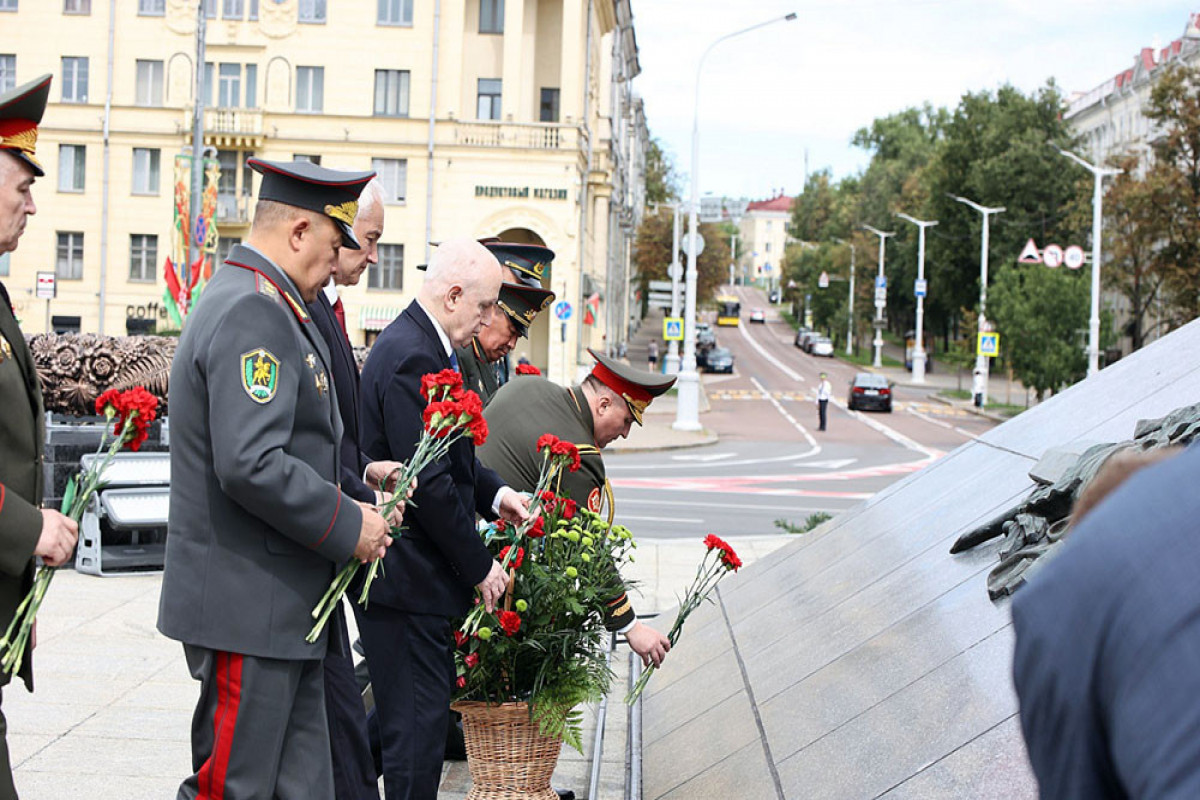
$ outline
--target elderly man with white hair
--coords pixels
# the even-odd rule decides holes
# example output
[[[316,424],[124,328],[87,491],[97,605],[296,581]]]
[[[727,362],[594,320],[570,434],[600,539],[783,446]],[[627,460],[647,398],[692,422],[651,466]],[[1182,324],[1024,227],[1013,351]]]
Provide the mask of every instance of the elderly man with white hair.
[[[476,588],[490,611],[503,593],[508,577],[483,544],[475,529],[475,514],[524,521],[529,502],[477,461],[472,440],[465,436],[452,446],[447,456],[423,470],[405,521],[408,528],[389,551],[380,577],[372,585],[367,607],[354,606],[372,678],[381,736],[385,793],[387,800],[437,798],[454,676],[451,618],[468,612]],[[492,319],[502,279],[501,267],[493,255],[475,240],[446,241],[436,250],[417,298],[379,335],[362,373],[362,448],[369,459],[403,461],[412,457],[422,430],[425,402],[420,393],[421,376],[457,366],[454,348],[467,345]]]

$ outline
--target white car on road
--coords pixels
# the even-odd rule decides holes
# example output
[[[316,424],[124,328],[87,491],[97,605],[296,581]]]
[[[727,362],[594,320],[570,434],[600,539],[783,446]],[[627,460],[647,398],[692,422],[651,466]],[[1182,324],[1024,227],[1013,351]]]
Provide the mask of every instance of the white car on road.
[[[833,357],[834,353],[833,342],[827,337],[818,337],[813,340],[812,344],[811,355],[818,356]]]

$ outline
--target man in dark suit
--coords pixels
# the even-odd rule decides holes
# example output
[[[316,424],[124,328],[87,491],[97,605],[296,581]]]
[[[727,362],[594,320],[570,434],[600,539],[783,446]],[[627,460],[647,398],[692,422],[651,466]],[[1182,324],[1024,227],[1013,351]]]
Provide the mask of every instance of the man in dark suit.
[[[77,524],[57,511],[39,508],[43,493],[42,458],[45,426],[41,389],[29,349],[17,323],[6,287],[0,282],[0,401],[5,409],[0,415],[0,630],[7,629],[21,601],[32,585],[35,554],[54,567],[65,563],[73,551],[77,538]],[[28,216],[37,213],[31,190],[35,178],[45,175],[35,155],[36,131],[47,101],[52,76],[46,75],[0,95],[0,255],[16,250]],[[0,710],[0,800],[16,799],[6,737],[8,725]],[[28,648],[17,673],[25,680],[27,690],[32,691],[32,648]],[[10,676],[0,671],[0,688],[8,684]]]
[[[454,675],[452,631],[448,620],[469,610],[474,586],[487,608],[493,608],[508,582],[506,574],[484,546],[475,528],[475,513],[518,521],[527,518],[527,501],[478,463],[469,437],[454,443],[448,455],[423,471],[406,518],[407,528],[385,558],[383,574],[372,586],[367,607],[354,606],[371,673],[382,742],[385,792],[388,800],[432,800],[437,797]],[[425,402],[420,393],[421,376],[457,366],[453,348],[467,344],[492,318],[501,282],[501,267],[480,243],[458,239],[438,246],[416,300],[380,334],[364,367],[362,379],[363,449],[369,458],[405,460],[413,456],[422,428]]]
[[[344,323],[344,315],[336,287],[356,285],[367,265],[377,263],[378,243],[384,228],[383,188],[375,177],[363,189],[353,227],[361,249],[342,248],[331,280],[308,306],[313,321],[330,350],[332,376],[343,426],[340,452],[342,489],[349,497],[371,504],[382,504],[390,498],[389,493],[371,488],[387,482],[387,474],[403,465],[393,461],[370,461],[361,451],[359,441],[360,376]],[[370,800],[378,797],[378,780],[371,753],[365,710],[355,675],[345,618],[340,610],[331,617],[330,637],[336,637],[341,646],[329,648],[324,660],[324,682],[336,800]]]
[[[1016,638],[1013,669],[1027,751],[1043,798],[1200,798],[1200,582],[1196,578],[1200,555],[1200,494],[1195,490],[1200,470],[1200,448],[1193,446],[1182,454],[1136,473],[1084,517],[1057,555],[1014,595],[1012,613]]]
[[[359,192],[374,173],[343,173],[304,162],[248,161],[263,177],[249,241],[234,248],[188,319],[173,362],[171,378],[172,431],[169,530],[158,623],[160,632],[183,643],[189,669],[202,686],[191,731],[194,774],[179,787],[179,800],[201,797],[249,798],[282,797],[327,800],[334,795],[324,700],[322,660],[330,643],[325,633],[312,644],[306,641],[312,612],[340,566],[353,556],[365,562],[381,557],[390,542],[387,522],[369,505],[354,502],[338,488],[341,427],[328,350],[305,309],[329,278],[341,247],[359,248],[352,229]]]

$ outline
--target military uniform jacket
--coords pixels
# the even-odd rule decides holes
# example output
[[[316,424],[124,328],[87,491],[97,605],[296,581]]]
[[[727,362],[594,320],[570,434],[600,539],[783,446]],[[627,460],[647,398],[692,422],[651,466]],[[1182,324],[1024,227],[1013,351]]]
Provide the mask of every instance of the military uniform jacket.
[[[477,338],[473,338],[470,346],[456,349],[456,354],[465,387],[476,392],[486,407],[499,388],[495,365],[487,361],[480,344]]]
[[[0,415],[0,626],[6,630],[19,604],[31,586],[34,571],[33,552],[41,533],[42,517],[39,509],[43,491],[42,459],[45,427],[41,392],[31,353],[17,324],[4,286],[0,282],[0,398],[4,411]],[[32,648],[28,648],[19,673],[32,691],[32,674],[30,660]],[[8,676],[0,672],[0,687],[8,683]]]
[[[563,471],[554,491],[599,514],[607,499],[611,512],[611,497],[608,490],[604,465],[599,448],[595,445],[594,420],[581,387],[563,388],[540,376],[518,376],[500,389],[485,414],[489,429],[489,439],[479,450],[480,461],[496,471],[507,484],[520,491],[532,492],[536,488],[542,461],[536,450],[536,443],[541,434],[550,433],[579,447],[581,465],[576,472]],[[613,630],[621,629],[636,617],[626,595],[611,600],[607,626]]]
[[[254,249],[238,245],[209,284],[186,324],[174,358],[170,382],[171,480],[168,537],[158,623],[162,634],[189,644],[261,657],[293,660],[323,658],[327,633],[311,645],[304,640],[313,622],[310,614],[343,562],[354,553],[362,521],[360,508],[337,487],[341,430],[335,390],[329,377],[329,353],[289,277]]]
[[[355,499],[374,504],[376,500],[375,492],[361,479],[369,461],[362,453],[359,446],[360,434],[359,410],[360,392],[360,378],[353,351],[323,290],[318,295],[317,300],[307,306],[311,318],[329,348],[331,363],[331,372],[338,399],[338,409],[343,425],[340,449],[341,457],[341,484],[344,492]]]
[[[460,616],[470,608],[473,587],[487,576],[493,560],[475,528],[475,513],[494,519],[491,504],[503,483],[493,470],[481,466],[468,436],[452,445],[447,456],[420,472],[414,503],[406,508],[403,533],[386,552],[383,576],[373,582],[369,602],[412,613]],[[423,426],[422,415],[427,403],[420,393],[421,376],[450,368],[450,360],[427,313],[414,301],[380,334],[362,371],[362,450],[372,460],[390,459],[406,461],[414,454]]]

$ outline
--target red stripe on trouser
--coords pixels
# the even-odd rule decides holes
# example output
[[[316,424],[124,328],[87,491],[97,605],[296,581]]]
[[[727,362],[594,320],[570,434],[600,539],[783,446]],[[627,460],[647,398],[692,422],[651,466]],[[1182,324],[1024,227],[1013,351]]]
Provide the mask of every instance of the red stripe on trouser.
[[[243,659],[241,654],[216,651],[216,676],[218,696],[217,706],[214,715],[214,733],[212,751],[198,773],[198,800],[223,800],[225,783],[236,725],[238,709],[240,703]]]

